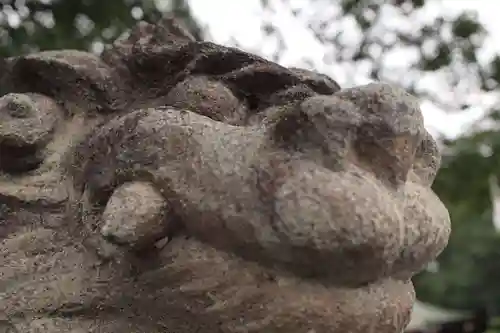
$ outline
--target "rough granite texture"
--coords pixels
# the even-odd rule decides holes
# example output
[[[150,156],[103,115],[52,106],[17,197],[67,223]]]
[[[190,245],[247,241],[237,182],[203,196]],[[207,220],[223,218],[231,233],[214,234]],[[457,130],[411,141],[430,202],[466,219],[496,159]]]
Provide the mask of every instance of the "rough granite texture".
[[[127,39],[117,41],[100,56],[73,50],[50,51],[1,60],[0,139],[0,332],[34,333],[136,332],[141,333],[247,332],[292,333],[400,333],[408,322],[415,295],[410,278],[444,249],[450,232],[449,214],[430,188],[440,162],[435,142],[425,130],[418,100],[396,87],[378,83],[343,90],[328,76],[301,69],[288,69],[243,51],[195,40],[170,18],[155,25],[140,23]]]

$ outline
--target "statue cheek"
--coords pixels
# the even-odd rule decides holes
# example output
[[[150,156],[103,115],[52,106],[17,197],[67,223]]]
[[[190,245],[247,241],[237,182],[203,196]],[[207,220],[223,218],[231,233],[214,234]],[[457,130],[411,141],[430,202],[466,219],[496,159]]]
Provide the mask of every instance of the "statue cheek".
[[[413,182],[407,182],[405,190],[405,194],[401,202],[401,206],[404,207],[403,213],[405,222],[403,231],[405,236],[404,241],[400,255],[394,265],[397,277],[404,278],[409,278],[424,269],[429,262],[440,254],[446,246],[451,232],[451,226],[449,213],[443,204],[433,192],[421,185]]]
[[[305,272],[310,271],[312,275],[326,275],[330,281],[352,285],[358,285],[374,281],[391,274],[393,263],[398,256],[405,237],[401,230],[404,222],[402,213],[396,202],[381,183],[362,170],[346,172],[333,172],[308,162],[297,162],[298,166],[284,184],[276,190],[275,216],[272,220],[277,234],[283,244],[284,249],[289,249],[295,266],[304,266],[298,271]]]

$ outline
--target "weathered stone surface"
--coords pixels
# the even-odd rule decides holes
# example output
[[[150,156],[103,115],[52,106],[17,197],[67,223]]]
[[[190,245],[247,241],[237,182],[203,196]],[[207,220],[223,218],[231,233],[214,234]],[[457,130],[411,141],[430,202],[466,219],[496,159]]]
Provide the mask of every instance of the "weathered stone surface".
[[[288,69],[241,51],[195,40],[174,22],[167,19],[155,25],[140,23],[128,39],[116,42],[100,58],[77,51],[53,51],[5,60],[1,89],[7,93],[0,100],[0,329],[15,332],[178,332],[278,332],[400,333],[408,322],[414,295],[410,278],[444,249],[450,230],[448,213],[430,187],[439,166],[439,155],[432,137],[425,131],[417,100],[400,89],[380,83],[343,90],[327,76],[300,69]]]

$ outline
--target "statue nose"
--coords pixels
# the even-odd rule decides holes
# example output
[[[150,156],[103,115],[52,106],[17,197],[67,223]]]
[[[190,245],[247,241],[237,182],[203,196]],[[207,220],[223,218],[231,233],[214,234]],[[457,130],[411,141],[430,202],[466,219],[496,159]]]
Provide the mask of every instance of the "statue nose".
[[[307,152],[309,158],[330,169],[349,168],[345,164],[354,164],[373,173],[377,178],[392,186],[398,186],[404,184],[416,160],[419,156],[418,152],[426,133],[417,100],[401,90],[382,84],[372,84],[359,88],[342,90],[331,96],[317,96],[307,99],[299,106],[287,113],[280,112],[275,120],[271,114],[270,121],[273,125],[272,130],[273,139],[286,149],[301,152]]]
[[[416,159],[417,152],[426,132],[424,128],[423,119],[419,106],[418,100],[401,89],[384,84],[370,84],[357,89],[346,89],[336,94],[337,97],[350,102],[358,108],[361,115],[361,121],[358,126],[353,144],[355,160],[360,166],[373,172],[375,176],[387,184],[394,186],[404,185]]]

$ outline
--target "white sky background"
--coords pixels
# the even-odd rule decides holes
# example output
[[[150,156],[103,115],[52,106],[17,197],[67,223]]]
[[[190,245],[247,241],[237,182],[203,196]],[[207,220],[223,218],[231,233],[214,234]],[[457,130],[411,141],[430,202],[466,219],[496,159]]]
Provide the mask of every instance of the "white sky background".
[[[275,45],[264,42],[261,27],[262,19],[270,16],[262,11],[259,0],[189,0],[194,15],[202,25],[206,25],[213,41],[222,44],[232,44],[232,40],[236,40],[242,48],[269,58],[274,53]],[[325,47],[315,40],[303,21],[294,17],[288,10],[279,10],[279,1],[274,1],[277,9],[273,16],[273,22],[283,35],[287,50],[279,62],[284,66],[299,66],[304,65],[303,59],[307,58],[313,62],[315,69],[329,75],[342,85],[346,85],[347,78],[353,74],[337,67],[324,65],[323,58],[326,52]],[[492,0],[443,0],[436,1],[436,5],[429,8],[428,15],[434,15],[443,11],[448,13],[465,9],[473,9],[478,12],[479,18],[491,34],[482,53],[485,58],[494,53],[500,53],[500,2]],[[478,108],[465,112],[458,112],[448,113],[435,107],[429,103],[422,103],[422,109],[427,127],[434,135],[438,132],[450,137],[454,137],[467,129],[483,115],[483,110]],[[353,79],[357,85],[369,82],[368,78],[357,75]],[[405,61],[404,57],[399,56],[395,61]],[[300,0],[290,0],[291,3],[300,4]],[[485,103],[492,102],[485,99]],[[310,2],[301,0],[305,3]]]

